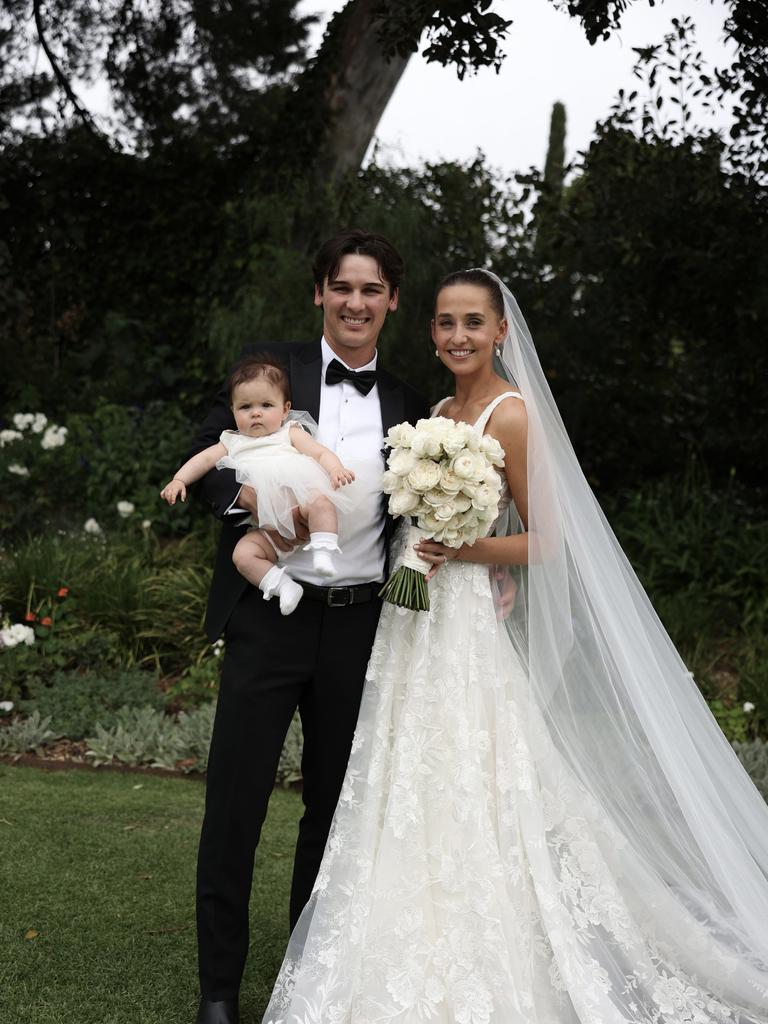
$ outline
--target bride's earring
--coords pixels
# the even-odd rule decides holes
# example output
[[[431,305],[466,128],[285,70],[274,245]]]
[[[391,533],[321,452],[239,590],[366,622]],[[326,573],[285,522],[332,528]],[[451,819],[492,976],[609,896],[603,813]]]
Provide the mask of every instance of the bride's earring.
[[[437,349],[435,348],[433,351],[434,356],[437,358],[439,358],[439,353]]]
[[[495,354],[498,359],[501,359],[502,353],[502,348],[498,343],[495,347]]]

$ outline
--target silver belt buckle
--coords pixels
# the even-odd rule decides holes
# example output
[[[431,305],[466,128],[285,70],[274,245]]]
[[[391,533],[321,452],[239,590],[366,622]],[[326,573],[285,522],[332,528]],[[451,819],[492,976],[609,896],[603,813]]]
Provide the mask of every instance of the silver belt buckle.
[[[330,607],[342,607],[351,604],[351,587],[329,587],[327,597],[327,605]],[[339,594],[342,598],[339,600],[335,599],[334,594]]]

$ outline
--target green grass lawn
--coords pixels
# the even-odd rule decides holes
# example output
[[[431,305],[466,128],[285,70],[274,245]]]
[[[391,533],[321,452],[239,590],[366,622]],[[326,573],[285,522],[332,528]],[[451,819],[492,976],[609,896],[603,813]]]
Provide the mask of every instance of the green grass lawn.
[[[194,914],[194,871],[205,789],[199,781],[145,775],[44,770],[0,764],[0,1021],[16,1024],[192,1024],[196,1012],[197,990]],[[291,792],[275,791],[257,857],[251,908],[251,951],[240,997],[244,1024],[260,1021],[287,941],[287,908],[296,826],[301,810],[301,799]]]

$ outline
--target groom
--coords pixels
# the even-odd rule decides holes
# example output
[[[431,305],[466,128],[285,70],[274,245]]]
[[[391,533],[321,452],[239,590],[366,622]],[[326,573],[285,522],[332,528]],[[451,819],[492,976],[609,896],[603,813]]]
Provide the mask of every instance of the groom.
[[[367,664],[379,616],[378,591],[384,578],[387,542],[391,527],[381,495],[375,494],[344,523],[343,554],[336,556],[337,579],[321,579],[312,572],[311,553],[299,549],[290,558],[291,575],[301,582],[305,594],[293,614],[282,617],[277,601],[267,601],[234,568],[231,551],[245,530],[245,513],[258,507],[255,490],[238,485],[232,470],[213,471],[200,483],[198,492],[224,524],[208,604],[206,628],[212,642],[223,632],[226,646],[208,768],[205,813],[198,856],[197,911],[201,1000],[197,1024],[237,1024],[238,992],[248,950],[248,910],[254,858],[286,731],[298,707],[305,737],[302,761],[304,814],[299,827],[290,900],[290,922],[292,929],[310,895],[320,863],[349,756]],[[376,343],[388,313],[396,311],[403,264],[398,252],[382,235],[350,230],[323,243],[314,261],[314,302],[323,312],[323,338],[304,345],[269,345],[269,350],[284,360],[290,376],[292,408],[309,412],[319,424],[317,440],[337,453],[345,464],[366,464],[374,472],[383,472],[383,437],[393,424],[428,416],[427,403],[421,396],[377,365]],[[193,451],[208,447],[235,424],[224,390],[202,427]]]

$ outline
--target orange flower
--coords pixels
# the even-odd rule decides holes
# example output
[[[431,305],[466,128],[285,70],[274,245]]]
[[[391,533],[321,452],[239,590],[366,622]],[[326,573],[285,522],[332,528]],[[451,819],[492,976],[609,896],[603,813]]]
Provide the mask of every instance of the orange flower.
[[[57,596],[60,598],[63,598],[67,596],[69,592],[69,588],[65,586],[61,586],[57,592]]]
[[[37,620],[37,616],[31,612],[27,612],[24,617],[25,621],[30,622],[34,622]]]
[[[50,616],[46,616],[40,619],[40,624],[43,626],[52,626],[52,619]]]

